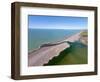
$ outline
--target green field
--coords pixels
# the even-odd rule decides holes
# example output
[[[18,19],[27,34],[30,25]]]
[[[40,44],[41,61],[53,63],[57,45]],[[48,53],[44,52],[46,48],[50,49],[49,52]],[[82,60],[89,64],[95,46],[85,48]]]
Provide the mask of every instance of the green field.
[[[87,51],[87,45],[82,44],[81,42],[77,41],[78,42],[75,42],[71,43],[73,42],[68,42],[70,45],[70,47],[62,51],[59,55],[60,56],[55,57],[52,59],[46,64],[44,64],[45,66],[50,65],[65,65],[78,64],[87,64],[88,63],[87,60],[88,62],[87,58],[88,60],[87,56],[88,58]]]
[[[87,36],[89,34],[87,33],[89,32],[85,31],[81,33],[81,36]]]

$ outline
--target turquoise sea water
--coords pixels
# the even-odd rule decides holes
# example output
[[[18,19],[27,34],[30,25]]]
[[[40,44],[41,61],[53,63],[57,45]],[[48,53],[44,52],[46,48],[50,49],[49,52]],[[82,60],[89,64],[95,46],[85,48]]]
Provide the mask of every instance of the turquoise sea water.
[[[39,46],[40,46],[43,44],[51,42],[49,43],[54,42],[55,42],[63,40],[68,37],[77,33],[81,31],[82,30],[72,30],[58,29],[28,29],[28,51],[29,51],[39,48]]]

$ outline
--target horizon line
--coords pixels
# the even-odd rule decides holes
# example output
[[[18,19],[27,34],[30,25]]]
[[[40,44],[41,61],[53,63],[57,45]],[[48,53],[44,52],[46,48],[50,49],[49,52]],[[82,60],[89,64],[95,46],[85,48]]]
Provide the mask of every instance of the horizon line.
[[[56,28],[54,29],[60,30],[84,30],[88,28],[80,29],[82,28],[76,28],[74,29],[70,28],[66,29],[62,28],[63,29],[59,28],[61,29],[58,28]],[[51,28],[27,28],[30,29],[46,29],[50,30]],[[55,28],[52,28],[53,29]]]

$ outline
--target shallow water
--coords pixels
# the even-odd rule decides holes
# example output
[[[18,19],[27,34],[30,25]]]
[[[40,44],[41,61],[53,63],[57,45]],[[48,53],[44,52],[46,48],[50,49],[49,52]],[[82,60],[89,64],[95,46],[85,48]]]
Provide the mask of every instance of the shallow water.
[[[44,64],[45,66],[48,65],[65,65],[78,64],[87,64],[88,62],[88,55],[87,52],[88,52],[87,48],[88,50],[87,45],[82,44],[82,43],[78,41],[76,42],[72,42],[74,43],[68,42],[70,45],[70,47],[62,51],[59,55],[60,56],[55,57],[52,59],[46,64]]]

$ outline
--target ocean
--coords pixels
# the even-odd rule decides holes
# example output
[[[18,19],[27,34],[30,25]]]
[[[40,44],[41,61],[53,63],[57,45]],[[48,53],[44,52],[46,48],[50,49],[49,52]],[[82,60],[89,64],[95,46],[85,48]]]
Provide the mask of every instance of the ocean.
[[[42,44],[55,42],[63,40],[68,37],[77,33],[81,31],[82,30],[73,30],[75,29],[71,30],[59,29],[30,29],[29,27],[28,32],[28,51],[31,51],[36,49],[40,47],[39,46],[43,45]]]

